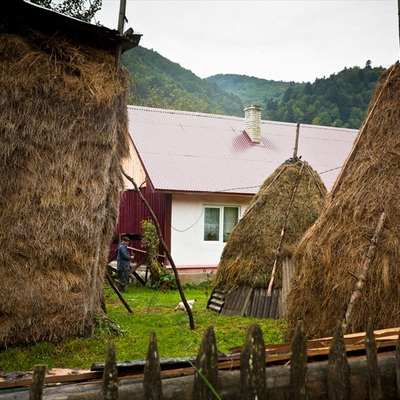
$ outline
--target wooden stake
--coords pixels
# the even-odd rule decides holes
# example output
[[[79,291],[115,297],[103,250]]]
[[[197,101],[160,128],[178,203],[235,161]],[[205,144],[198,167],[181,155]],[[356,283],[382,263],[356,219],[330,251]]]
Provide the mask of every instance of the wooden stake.
[[[47,369],[46,365],[42,364],[38,364],[40,365],[35,365],[34,369],[29,396],[29,400],[42,400],[43,398],[43,392],[46,374],[47,373]]]
[[[358,280],[352,293],[350,299],[345,315],[342,325],[343,331],[346,334],[351,322],[354,307],[357,300],[361,295],[362,290],[366,279],[367,274],[374,256],[378,239],[379,234],[382,229],[384,223],[385,217],[385,211],[381,215],[375,230],[362,266],[361,271],[358,277]]]
[[[368,379],[369,389],[369,398],[372,400],[383,400],[384,398],[382,390],[381,379],[377,356],[377,348],[372,323],[369,317],[367,328],[365,340],[365,344],[367,360]]]
[[[307,359],[307,340],[304,331],[304,326],[303,321],[299,320],[297,324],[292,343],[292,354],[290,359],[291,369],[290,367],[291,400],[307,400],[308,398]]]

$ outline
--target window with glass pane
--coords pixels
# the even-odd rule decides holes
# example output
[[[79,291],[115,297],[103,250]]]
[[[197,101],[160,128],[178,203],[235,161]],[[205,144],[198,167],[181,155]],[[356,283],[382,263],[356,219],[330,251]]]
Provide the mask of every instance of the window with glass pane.
[[[224,207],[224,211],[223,230],[223,242],[227,242],[232,231],[238,221],[238,207]]]
[[[220,208],[215,207],[205,207],[204,213],[205,217],[204,222],[204,241],[219,241],[220,223]]]

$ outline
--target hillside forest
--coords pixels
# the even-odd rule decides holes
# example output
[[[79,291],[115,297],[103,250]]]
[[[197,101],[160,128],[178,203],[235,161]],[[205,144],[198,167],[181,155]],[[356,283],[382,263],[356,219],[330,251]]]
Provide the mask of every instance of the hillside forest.
[[[238,116],[242,117],[244,108],[254,103],[262,107],[262,118],[269,120],[328,126],[344,127],[358,129],[364,120],[369,103],[378,79],[385,68],[372,66],[369,59],[363,68],[355,66],[312,82],[292,82],[274,81],[241,75],[221,74],[202,79],[190,71],[167,59],[156,52],[140,46],[123,54],[122,61],[132,77],[129,103],[142,106]]]

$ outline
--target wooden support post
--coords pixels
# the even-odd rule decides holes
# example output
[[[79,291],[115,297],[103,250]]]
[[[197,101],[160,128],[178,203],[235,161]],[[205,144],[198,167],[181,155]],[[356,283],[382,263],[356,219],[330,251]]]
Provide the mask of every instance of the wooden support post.
[[[47,369],[46,365],[39,364],[34,366],[33,376],[32,379],[29,396],[29,400],[42,400],[43,396],[43,393],[44,385]]]
[[[357,300],[361,295],[362,290],[367,276],[368,271],[375,253],[376,247],[378,241],[378,237],[383,226],[385,219],[385,212],[383,212],[380,217],[369,246],[368,251],[365,258],[355,287],[351,295],[350,299],[345,315],[344,319],[342,323],[342,328],[344,333],[348,333],[349,328],[351,324],[351,321],[355,304]]]
[[[108,273],[106,270],[106,277],[107,279],[114,291],[118,296],[121,301],[124,305],[130,314],[132,311],[128,303],[127,303],[118,289],[115,285]]]
[[[251,400],[255,399],[262,400],[266,400],[266,375],[265,346],[262,332],[259,325],[253,323],[248,330],[244,346],[241,353],[241,359],[240,363],[241,373],[241,400]]]
[[[113,340],[110,340],[109,342],[106,360],[105,367],[104,366],[102,385],[100,392],[100,400],[119,400],[118,385],[118,371],[116,362],[115,349]]]
[[[198,354],[196,358],[195,367],[196,370],[194,378],[193,391],[192,400],[204,400],[218,398],[217,391],[218,393],[218,355],[216,341],[213,327],[209,326],[204,333]]]
[[[125,18],[126,6],[126,0],[120,0],[119,18],[118,21],[118,30],[121,36],[123,35]],[[116,52],[116,70],[117,74],[119,73],[121,60],[122,46],[122,41],[121,43],[122,38],[119,39],[121,40],[117,43]]]
[[[328,396],[329,400],[349,400],[351,397],[350,372],[350,368],[348,363],[346,350],[341,323],[338,322],[333,336],[333,340],[330,347],[327,371],[327,380]]]
[[[290,374],[291,398],[293,400],[308,400],[307,373],[307,340],[304,331],[303,321],[298,321],[292,343],[292,350]]]
[[[383,396],[381,384],[380,373],[378,365],[377,354],[377,350],[375,338],[372,324],[371,319],[369,319],[366,334],[365,340],[365,344],[367,360],[368,375],[369,391],[369,398],[372,400],[383,400]]]
[[[144,374],[143,385],[145,398],[149,400],[162,400],[163,398],[162,386],[161,373],[161,369],[158,352],[156,339],[156,335],[153,331],[150,336],[149,346],[144,369]]]

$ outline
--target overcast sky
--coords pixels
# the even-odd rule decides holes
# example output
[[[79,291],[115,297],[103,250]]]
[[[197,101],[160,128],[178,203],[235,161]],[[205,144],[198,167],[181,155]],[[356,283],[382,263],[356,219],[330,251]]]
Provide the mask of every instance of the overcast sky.
[[[302,82],[314,82],[316,78],[321,78],[354,66],[364,67],[367,60],[371,60],[373,66],[389,67],[399,59],[398,0],[174,0],[127,0],[125,30],[129,27],[143,34],[140,45],[148,49],[153,49],[163,56],[187,69],[202,78],[221,73],[239,74],[274,80]],[[103,0],[103,9],[96,14],[96,21],[110,28],[117,28],[120,0]]]

